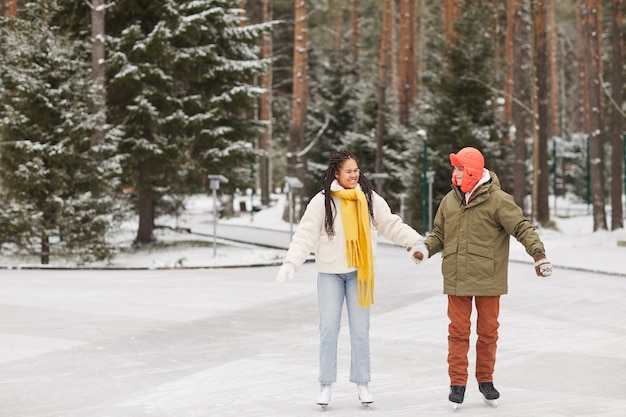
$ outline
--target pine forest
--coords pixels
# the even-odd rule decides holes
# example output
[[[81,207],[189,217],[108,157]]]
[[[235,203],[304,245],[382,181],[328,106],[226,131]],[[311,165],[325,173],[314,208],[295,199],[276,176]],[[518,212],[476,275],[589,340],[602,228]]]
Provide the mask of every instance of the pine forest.
[[[624,68],[624,0],[293,0],[0,0],[0,250],[36,254],[44,265],[55,255],[88,261],[110,259],[116,250],[109,237],[128,219],[137,218],[136,245],[152,245],[159,216],[179,214],[191,193],[211,193],[211,181],[219,176],[228,179],[218,188],[224,216],[233,216],[233,196],[248,191],[260,201],[258,209],[275,203],[273,196],[291,187],[299,216],[315,193],[332,152],[347,148],[357,156],[360,170],[406,222],[426,234],[433,211],[450,188],[451,168],[448,155],[470,145],[484,153],[487,168],[496,172],[502,185],[537,226],[553,227],[551,198],[562,197],[589,205],[594,231],[623,229],[626,190]]]

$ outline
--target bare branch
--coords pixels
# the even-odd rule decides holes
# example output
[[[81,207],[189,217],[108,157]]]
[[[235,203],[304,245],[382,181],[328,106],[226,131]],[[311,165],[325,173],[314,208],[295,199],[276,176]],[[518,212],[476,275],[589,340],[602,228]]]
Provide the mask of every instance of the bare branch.
[[[322,126],[321,126],[317,133],[315,137],[304,149],[294,153],[289,152],[288,154],[287,152],[287,157],[293,157],[291,156],[301,157],[305,155],[310,151],[313,146],[319,139],[322,135],[328,126],[329,122],[329,118],[327,116],[324,123]]]

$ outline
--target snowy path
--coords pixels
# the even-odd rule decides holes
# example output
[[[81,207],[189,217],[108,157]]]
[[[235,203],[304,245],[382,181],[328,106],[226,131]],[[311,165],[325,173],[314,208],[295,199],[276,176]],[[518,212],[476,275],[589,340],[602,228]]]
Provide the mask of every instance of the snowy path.
[[[314,264],[305,264],[295,280],[281,287],[273,283],[278,267],[208,270],[108,271],[1,271],[0,284],[0,417],[165,417],[318,416],[321,410],[313,403],[317,392],[317,313]],[[558,269],[549,281],[535,278],[531,265],[512,263],[510,269],[510,294],[502,299],[500,345],[495,381],[503,396],[496,410],[481,403],[475,382],[470,378],[465,404],[455,414],[462,416],[622,416],[626,407],[624,375],[626,371],[626,278]],[[324,413],[340,416],[443,416],[451,413],[447,406],[446,337],[445,297],[441,293],[438,256],[419,267],[411,264],[401,248],[382,245],[378,250],[376,303],[373,307],[371,333],[374,406],[368,411],[362,408],[348,379],[349,345],[345,323],[340,338],[339,381],[334,386],[331,404]]]

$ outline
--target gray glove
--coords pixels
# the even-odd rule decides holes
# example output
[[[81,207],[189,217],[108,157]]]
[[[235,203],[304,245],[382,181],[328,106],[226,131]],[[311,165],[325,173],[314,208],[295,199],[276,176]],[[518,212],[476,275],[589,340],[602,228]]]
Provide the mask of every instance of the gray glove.
[[[283,284],[287,282],[289,280],[293,279],[294,275],[295,275],[296,269],[294,265],[290,263],[284,263],[279,270],[279,271],[276,278],[277,283]]]

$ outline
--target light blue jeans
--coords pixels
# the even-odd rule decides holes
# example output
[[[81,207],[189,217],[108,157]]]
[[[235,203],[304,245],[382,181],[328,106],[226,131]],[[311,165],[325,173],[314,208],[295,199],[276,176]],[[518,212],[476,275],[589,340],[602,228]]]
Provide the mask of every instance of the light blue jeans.
[[[357,271],[344,274],[335,274],[319,273],[317,284],[320,321],[320,370],[319,381],[323,384],[335,383],[337,376],[337,349],[344,298],[346,302],[350,332],[351,352],[350,381],[359,384],[367,384],[370,380],[370,354],[369,343],[370,309],[361,307],[358,300]]]

